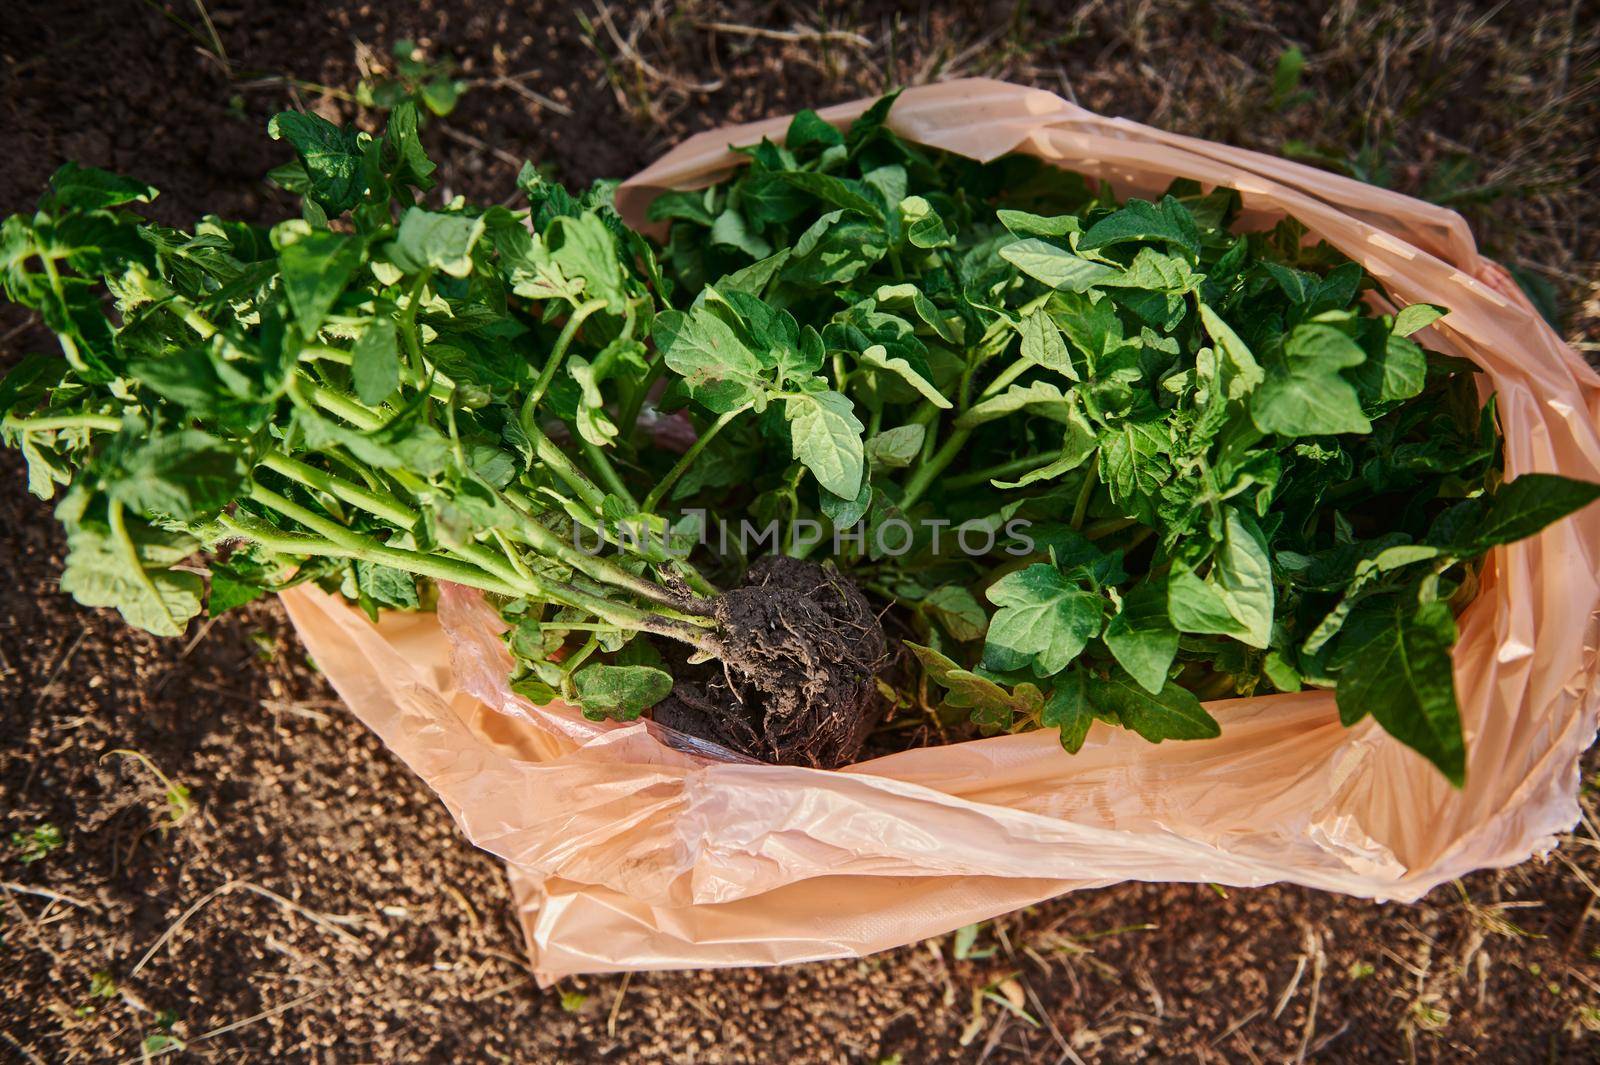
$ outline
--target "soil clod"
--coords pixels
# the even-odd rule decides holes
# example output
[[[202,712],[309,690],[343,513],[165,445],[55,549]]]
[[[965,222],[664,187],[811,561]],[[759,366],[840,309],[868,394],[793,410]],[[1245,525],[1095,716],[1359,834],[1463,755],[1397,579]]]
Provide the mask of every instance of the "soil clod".
[[[722,633],[721,668],[700,683],[682,681],[654,713],[656,722],[768,762],[831,769],[853,762],[882,710],[874,675],[887,662],[887,639],[870,603],[855,586],[835,572],[816,564],[785,557],[759,559],[750,569],[744,585],[719,597],[712,606]]]

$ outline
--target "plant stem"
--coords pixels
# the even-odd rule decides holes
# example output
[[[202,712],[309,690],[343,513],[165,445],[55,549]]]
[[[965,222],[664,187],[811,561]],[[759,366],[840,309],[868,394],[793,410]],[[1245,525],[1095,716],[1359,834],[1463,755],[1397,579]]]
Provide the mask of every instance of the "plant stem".
[[[381,428],[385,423],[381,415],[336,391],[319,384],[304,375],[300,375],[299,383],[307,392],[309,397],[315,404],[336,415],[358,428],[369,431]]]
[[[40,249],[39,255],[52,290],[62,311],[62,319],[66,322],[71,322],[71,316],[67,309],[67,303],[64,290],[51,252]],[[70,333],[58,332],[57,336],[65,356],[73,368],[81,373],[87,370],[75,340]]]
[[[938,477],[959,454],[971,435],[971,430],[956,429],[932,457],[919,465],[908,482],[900,506],[903,511],[908,511],[927,491]]]
[[[282,554],[347,558],[357,557],[357,552],[352,548],[332,543],[324,538],[280,530],[275,527],[239,514],[231,515],[224,513],[219,518],[219,523],[226,529],[240,537],[255,542],[272,551]]]
[[[448,580],[504,595],[514,596],[524,593],[514,585],[496,578],[478,567],[454,560],[407,550],[392,548],[372,538],[349,529],[306,508],[258,484],[252,484],[248,495],[251,500],[290,518],[316,533],[335,546],[348,550],[351,557],[404,570],[437,579]]]
[[[260,465],[307,486],[327,493],[406,529],[414,527],[421,518],[415,510],[390,498],[385,497],[337,476],[315,468],[279,452],[269,452],[261,456]]]
[[[509,596],[527,595],[583,610],[618,626],[672,638],[702,649],[710,649],[709,637],[700,629],[713,625],[709,618],[698,624],[672,620],[608,600],[563,583],[524,577],[503,557],[476,544],[453,545],[451,550],[466,561],[392,548],[322,516],[258,484],[251,485],[250,499],[285,515],[338,546],[350,549],[353,557],[429,577],[446,580]]]
[[[530,419],[551,383],[583,321],[592,314],[608,306],[603,299],[585,303],[575,308],[562,329],[537,380],[525,399],[522,411],[524,420]]]
[[[949,490],[960,490],[979,485],[996,478],[1013,476],[1027,473],[1053,463],[1057,457],[1049,455],[1034,454],[1019,457],[982,469],[962,474],[946,479],[944,483]]]
[[[553,473],[571,488],[594,514],[599,516],[606,493],[591,481],[572,461],[568,456],[549,439],[533,418],[525,417],[522,424],[525,433],[534,447],[536,455],[549,467]],[[529,413],[526,405],[523,413]]]
[[[1026,358],[1018,358],[990,382],[979,395],[980,401],[991,397],[1000,393],[1012,383],[1022,374],[1037,364]]]
[[[654,513],[661,501],[711,441],[735,418],[749,409],[749,404],[744,404],[719,416],[697,439],[646,497],[642,506],[644,513]]]
[[[1086,515],[1087,507],[1095,487],[1098,483],[1099,452],[1097,450],[1085,475],[1085,479],[1076,501],[1071,519],[1071,527],[1075,530],[1081,529]]]
[[[598,473],[607,490],[627,503],[631,510],[638,510],[638,504],[603,449],[580,437],[579,442],[585,457]]]
[[[415,382],[423,381],[424,359],[415,323],[422,293],[431,277],[432,268],[424,268],[417,276],[408,291],[407,305],[397,318],[397,323],[407,354],[408,367]]]
[[[652,387],[666,371],[665,359],[658,355],[655,359],[649,363],[649,368],[644,378],[638,382],[637,386],[628,398],[623,408],[618,424],[622,439],[630,442],[637,424],[639,415]]]
[[[116,431],[121,429],[123,424],[122,419],[115,416],[107,415],[82,414],[77,415],[47,416],[22,420],[8,415],[0,425],[7,429],[28,432],[40,432],[79,428],[108,431]]]

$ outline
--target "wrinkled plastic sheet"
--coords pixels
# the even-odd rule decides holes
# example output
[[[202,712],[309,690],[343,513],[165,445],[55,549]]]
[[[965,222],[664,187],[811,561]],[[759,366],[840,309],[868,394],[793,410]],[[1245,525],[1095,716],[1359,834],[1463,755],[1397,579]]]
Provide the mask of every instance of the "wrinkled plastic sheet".
[[[1068,891],[1132,880],[1258,885],[1284,881],[1375,899],[1408,901],[1471,870],[1512,865],[1546,849],[1578,819],[1579,757],[1596,733],[1597,610],[1600,606],[1600,507],[1592,507],[1531,539],[1491,553],[1476,598],[1462,614],[1454,665],[1469,759],[1463,791],[1368,720],[1343,729],[1330,691],[1209,702],[1223,730],[1216,740],[1155,744],[1097,723],[1075,757],[1048,730],[907,751],[830,772],[722,759],[714,748],[683,743],[649,723],[593,723],[561,704],[538,709],[510,693],[499,619],[474,591],[445,587],[437,615],[386,614],[376,625],[337,599],[304,587],[282,597],[309,650],[348,706],[440,796],[470,841],[506,860],[535,971],[546,981],[571,973],[770,964],[859,955],[937,935]],[[1096,115],[1045,92],[982,79],[908,89],[889,122],[906,139],[983,159],[1023,151],[1112,184],[1120,194],[1155,194],[1178,176],[1241,191],[1247,225],[1268,226],[1287,213],[1365,267],[1397,305],[1430,301],[1451,310],[1420,339],[1478,363],[1499,398],[1508,474],[1543,471],[1600,480],[1600,381],[1542,320],[1502,269],[1478,254],[1464,221],[1451,211],[1280,159]],[[783,136],[786,118],[696,135],[619,189],[617,205],[635,225],[660,190],[707,186],[739,164],[727,146]],[[820,112],[843,124],[871,103],[860,101]]]

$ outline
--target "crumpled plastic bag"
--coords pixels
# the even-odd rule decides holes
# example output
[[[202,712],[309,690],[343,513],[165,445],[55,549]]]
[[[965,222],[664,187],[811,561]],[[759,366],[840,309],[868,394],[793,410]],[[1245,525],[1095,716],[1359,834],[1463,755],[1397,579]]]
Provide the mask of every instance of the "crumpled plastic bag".
[[[1600,569],[1600,505],[1490,555],[1477,597],[1464,612],[1454,660],[1469,762],[1463,791],[1368,720],[1342,728],[1330,691],[1213,701],[1219,739],[1157,744],[1097,723],[1077,756],[1066,755],[1052,730],[907,751],[830,772],[726,760],[664,741],[649,723],[592,723],[563,705],[537,709],[508,691],[499,619],[472,591],[444,588],[437,615],[386,614],[376,626],[339,600],[305,587],[282,597],[309,650],[346,703],[442,798],[470,841],[507,861],[533,964],[542,980],[601,971],[771,964],[860,955],[929,937],[1075,889],[1131,880],[1211,882],[1242,887],[1284,881],[1376,899],[1409,901],[1470,870],[1511,865],[1547,848],[1578,819],[1579,757],[1596,733]],[[889,125],[908,140],[985,159],[1020,150],[1112,183],[1120,195],[1157,193],[1178,176],[1240,190],[1250,224],[1267,225],[1288,213],[1365,267],[1398,304],[1433,302],[1451,309],[1424,340],[1480,364],[1499,397],[1508,474],[1542,471],[1600,480],[1600,379],[1549,328],[1501,268],[1478,255],[1466,224],[1455,212],[1280,159],[1096,115],[1049,93],[989,80],[963,80],[908,90],[894,106]],[[707,186],[739,163],[726,146],[783,136],[787,118],[696,135],[618,189],[617,206],[634,225],[660,190]],[[869,100],[822,110],[829,121],[847,123]]]

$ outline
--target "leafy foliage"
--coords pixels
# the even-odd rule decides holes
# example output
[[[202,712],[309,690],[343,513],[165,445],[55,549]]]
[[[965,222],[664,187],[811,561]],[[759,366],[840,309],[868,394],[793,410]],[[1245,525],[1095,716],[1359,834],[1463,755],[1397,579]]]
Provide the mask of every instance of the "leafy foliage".
[[[660,196],[650,216],[673,223],[660,249],[622,225],[605,182],[577,196],[524,168],[524,209],[429,203],[434,167],[419,141],[417,69],[378,136],[290,112],[269,127],[296,156],[273,176],[304,196],[303,216],[264,230],[209,217],[182,233],[140,216],[153,188],[76,165],[58,172],[35,213],[5,220],[0,252],[6,296],[41,313],[64,356],[25,358],[0,385],[3,439],[26,455],[32,492],[57,504],[72,547],[62,589],[159,634],[298,581],[316,581],[369,611],[427,608],[439,579],[483,588],[507,620],[516,691],[535,701],[566,697],[592,716],[636,719],[695,667],[656,646],[683,643],[696,663],[722,649],[710,598],[746,561],[704,534],[715,517],[778,524],[778,549],[803,557],[831,543],[837,568],[899,609],[915,664],[882,679],[897,707],[943,692],[938,723],[983,732],[1049,727],[1075,752],[1098,720],[1156,741],[1217,735],[1201,699],[1330,686],[1348,723],[1368,715],[1459,783],[1466,766],[1450,666],[1454,608],[1471,595],[1482,556],[1594,501],[1597,486],[1533,474],[1502,485],[1494,407],[1479,405],[1469,368],[1418,343],[1446,309],[1412,305],[1390,318],[1367,308],[1363,272],[1288,220],[1269,233],[1234,234],[1237,196],[1178,181],[1157,201],[1128,200],[1020,156],[983,164],[917,149],[888,132],[889,96],[845,130],[803,111],[784,140],[743,147],[749,165],[714,187]]]

